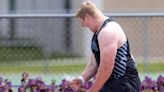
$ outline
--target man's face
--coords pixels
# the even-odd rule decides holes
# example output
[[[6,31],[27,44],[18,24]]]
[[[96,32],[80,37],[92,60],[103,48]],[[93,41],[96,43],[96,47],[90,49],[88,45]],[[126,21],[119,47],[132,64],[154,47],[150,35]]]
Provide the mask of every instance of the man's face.
[[[79,21],[82,27],[88,27],[87,24],[86,18],[82,19],[83,18],[78,18]]]
[[[92,32],[94,29],[94,27],[92,23],[93,23],[92,17],[88,15],[89,16],[86,16],[83,20],[82,18],[78,18],[79,21],[82,26],[82,27],[86,27],[90,29]]]

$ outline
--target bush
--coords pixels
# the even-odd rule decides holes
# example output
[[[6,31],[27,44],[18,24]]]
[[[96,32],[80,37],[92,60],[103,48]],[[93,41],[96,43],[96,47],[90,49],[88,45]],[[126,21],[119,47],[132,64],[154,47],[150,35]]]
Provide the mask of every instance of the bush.
[[[68,81],[65,79],[63,79],[59,85],[57,85],[55,84],[55,80],[52,80],[52,83],[50,85],[46,85],[42,79],[38,77],[39,78],[32,79],[28,78],[28,74],[27,73],[23,73],[22,75],[21,84],[18,88],[18,92],[25,92],[26,89],[26,92],[37,92],[35,91],[40,92],[74,92],[69,86],[69,81]],[[153,79],[147,76],[145,76],[145,78],[141,83],[140,92],[164,92],[164,76],[160,75],[156,80],[151,80]],[[8,80],[6,78],[4,82],[2,77],[1,79],[0,77],[0,92],[6,92],[4,91],[12,92],[12,86],[14,86],[10,84],[13,84]],[[86,83],[83,87],[82,86],[79,92],[84,92],[91,87],[93,82],[91,81],[87,82]]]

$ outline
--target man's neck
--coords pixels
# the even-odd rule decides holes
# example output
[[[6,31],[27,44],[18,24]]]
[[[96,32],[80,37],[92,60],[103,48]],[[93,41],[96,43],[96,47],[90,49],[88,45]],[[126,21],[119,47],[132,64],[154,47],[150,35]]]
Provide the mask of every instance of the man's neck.
[[[97,31],[96,32],[100,31],[101,28],[104,22],[108,17],[107,17],[103,15],[104,16],[99,16],[97,19],[98,23],[97,21]]]

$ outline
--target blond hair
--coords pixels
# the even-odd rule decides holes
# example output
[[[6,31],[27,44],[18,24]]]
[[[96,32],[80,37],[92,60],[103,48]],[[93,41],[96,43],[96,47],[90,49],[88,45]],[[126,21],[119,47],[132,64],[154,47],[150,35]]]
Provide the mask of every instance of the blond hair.
[[[96,17],[97,8],[95,4],[90,1],[86,1],[82,3],[79,9],[76,14],[76,18],[80,18],[84,19],[87,14],[93,17]]]

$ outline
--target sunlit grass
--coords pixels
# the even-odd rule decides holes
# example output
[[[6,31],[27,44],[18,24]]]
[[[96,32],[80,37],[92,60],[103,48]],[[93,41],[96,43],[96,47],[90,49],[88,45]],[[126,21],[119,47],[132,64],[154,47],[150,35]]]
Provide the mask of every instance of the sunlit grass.
[[[142,63],[138,64],[137,67],[138,71],[142,73],[146,73],[144,72],[151,73],[155,73],[160,72],[158,73],[163,72],[164,72],[164,63],[160,62],[162,63],[157,62],[159,63],[145,63],[147,64]]]
[[[15,73],[19,73],[25,71],[33,73],[40,73],[44,72],[51,73],[72,73],[81,72],[85,67],[87,63],[82,63],[83,61],[83,59],[59,59],[61,60],[45,61],[34,61],[22,62],[24,61],[18,62],[2,63],[0,66],[0,71],[4,73],[11,73],[9,72]],[[151,73],[164,72],[164,63],[160,62],[162,63],[152,63],[142,64],[144,63],[137,64],[137,68],[140,73]]]

